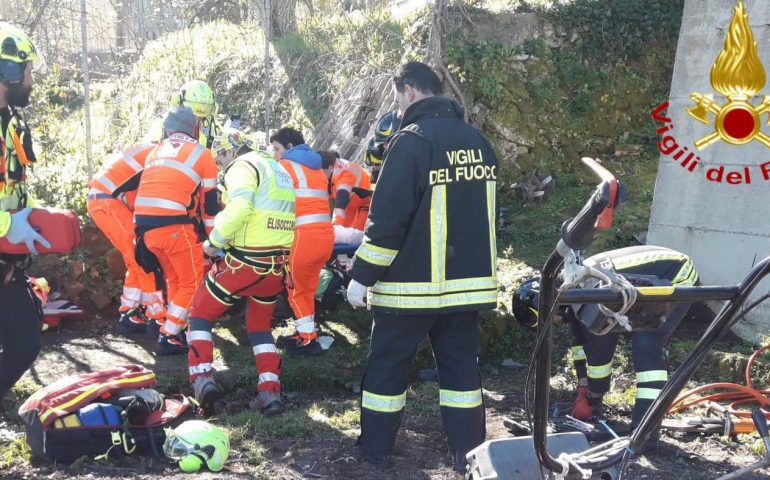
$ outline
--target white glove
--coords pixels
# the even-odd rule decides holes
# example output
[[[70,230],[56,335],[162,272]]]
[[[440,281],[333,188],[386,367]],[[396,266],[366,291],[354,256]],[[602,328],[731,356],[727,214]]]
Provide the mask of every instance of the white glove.
[[[224,257],[224,253],[223,250],[212,245],[209,240],[205,240],[203,246],[204,252],[207,257],[215,258]]]
[[[368,287],[367,287],[352,279],[351,280],[348,285],[347,290],[347,300],[353,308],[362,307],[367,307],[367,299]]]
[[[24,243],[32,254],[39,254],[34,244],[36,241],[46,248],[50,248],[51,244],[29,224],[28,218],[32,210],[31,208],[25,208],[15,213],[11,214],[11,224],[5,236],[10,243],[15,244]]]
[[[346,228],[340,225],[333,225],[334,233],[334,244],[343,244],[347,243],[347,235]]]
[[[360,244],[362,241],[364,232],[363,231],[348,227],[344,227],[340,225],[334,225],[334,230],[335,244]]]
[[[350,242],[348,243],[355,244],[361,244],[363,240],[364,232],[364,231],[352,228],[348,228],[350,236]]]

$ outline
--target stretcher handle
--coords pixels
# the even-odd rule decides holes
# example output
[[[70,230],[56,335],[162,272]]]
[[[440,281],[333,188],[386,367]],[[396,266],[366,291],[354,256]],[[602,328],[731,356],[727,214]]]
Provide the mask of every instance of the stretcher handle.
[[[624,191],[620,182],[594,159],[585,157],[581,160],[601,178],[601,182],[576,217],[568,220],[563,224],[561,236],[565,244],[573,250],[586,250],[592,242],[596,230],[607,229],[612,226],[614,209],[624,196]]]

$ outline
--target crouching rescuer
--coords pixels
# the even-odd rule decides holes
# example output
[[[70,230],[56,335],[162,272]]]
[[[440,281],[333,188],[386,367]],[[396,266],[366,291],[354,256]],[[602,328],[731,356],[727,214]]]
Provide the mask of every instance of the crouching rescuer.
[[[394,79],[395,94],[404,117],[400,129],[390,143],[371,204],[368,224],[351,273],[347,300],[355,307],[366,306],[367,289],[374,318],[370,348],[362,385],[360,450],[362,458],[376,468],[387,468],[404,410],[410,365],[420,342],[427,334],[435,356],[439,378],[441,411],[455,470],[466,472],[466,453],[485,441],[485,418],[477,354],[479,339],[478,311],[497,307],[495,215],[497,159],[491,145],[477,130],[464,121],[462,108],[455,102],[441,95],[441,84],[435,73],[425,64],[410,61]]]
[[[283,288],[285,272],[294,235],[295,213],[295,198],[291,176],[275,160],[261,152],[252,150],[254,143],[237,130],[226,128],[223,134],[214,141],[213,147],[218,162],[225,172],[223,199],[225,207],[214,219],[215,227],[204,246],[208,256],[216,256],[220,248],[225,254],[212,267],[194,298],[190,316],[188,337],[189,349],[188,357],[190,378],[193,385],[196,400],[208,412],[222,393],[212,378],[213,347],[212,328],[219,317],[240,298],[247,298],[246,326],[258,373],[257,404],[263,415],[282,414],[284,407],[281,397],[280,370],[281,361],[275,345],[271,329],[271,320],[277,296]]]

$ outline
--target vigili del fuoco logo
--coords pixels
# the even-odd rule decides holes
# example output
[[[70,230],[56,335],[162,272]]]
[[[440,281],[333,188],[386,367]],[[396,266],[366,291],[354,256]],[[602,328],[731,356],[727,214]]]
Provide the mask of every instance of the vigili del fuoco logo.
[[[770,126],[770,95],[765,95],[758,105],[750,104],[751,99],[763,90],[766,82],[766,71],[759,58],[756,42],[748,20],[748,15],[742,0],[737,0],[726,36],[723,48],[712,67],[710,75],[711,87],[726,98],[727,102],[721,105],[715,101],[712,93],[693,92],[690,97],[695,104],[685,109],[689,116],[702,123],[713,127],[713,132],[695,141],[693,146],[681,145],[674,137],[672,120],[665,115],[670,102],[660,105],[652,113],[652,118],[663,125],[657,129],[657,134],[662,136],[657,145],[659,150],[664,156],[668,156],[689,172],[694,172],[701,159],[695,152],[704,150],[718,140],[737,147],[756,141],[770,148],[770,136],[761,131],[763,115],[768,114],[767,122]],[[705,176],[708,181],[733,185],[752,183],[752,170],[759,168],[758,173],[764,181],[770,180],[770,161],[755,166],[745,166],[740,170],[729,170],[723,165],[717,165],[706,169]]]

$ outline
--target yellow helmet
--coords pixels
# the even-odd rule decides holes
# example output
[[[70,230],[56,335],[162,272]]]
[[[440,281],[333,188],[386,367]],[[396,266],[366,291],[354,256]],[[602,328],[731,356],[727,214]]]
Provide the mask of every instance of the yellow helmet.
[[[173,95],[171,99],[171,106],[183,105],[191,109],[199,118],[204,118],[214,113],[215,105],[213,93],[207,83],[200,80],[193,80],[187,82],[181,87],[179,92]]]
[[[216,156],[223,154],[229,151],[237,152],[241,147],[245,146],[253,150],[257,149],[257,143],[253,137],[237,129],[230,127],[223,127],[221,134],[214,139],[211,148]]]
[[[27,62],[35,62],[38,58],[38,54],[34,45],[30,39],[23,31],[11,24],[4,22],[0,22],[0,82],[13,83],[17,83],[22,81],[24,77],[24,70]]]

